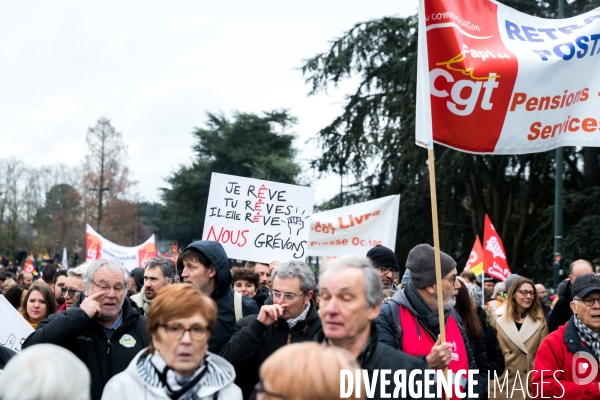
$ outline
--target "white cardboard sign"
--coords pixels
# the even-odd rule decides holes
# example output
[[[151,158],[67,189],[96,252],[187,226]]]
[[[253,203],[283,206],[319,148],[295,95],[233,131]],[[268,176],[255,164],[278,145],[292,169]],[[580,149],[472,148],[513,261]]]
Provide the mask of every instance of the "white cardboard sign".
[[[308,256],[340,256],[350,253],[364,255],[373,247],[380,244],[391,249],[395,249],[400,199],[400,195],[393,195],[365,202],[313,214],[309,239]]]
[[[17,352],[21,352],[21,347],[25,340],[34,330],[31,326],[10,303],[6,300],[4,296],[0,294],[0,345],[1,345]]]
[[[303,260],[306,255],[315,192],[312,188],[249,178],[213,173],[211,181],[202,240],[216,241],[222,244],[229,258],[233,258],[267,263],[273,260],[287,261],[292,260]]]

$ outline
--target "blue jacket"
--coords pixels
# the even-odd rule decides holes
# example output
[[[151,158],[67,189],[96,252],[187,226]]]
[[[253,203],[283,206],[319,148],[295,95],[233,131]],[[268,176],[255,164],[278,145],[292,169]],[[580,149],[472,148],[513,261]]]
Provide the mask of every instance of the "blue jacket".
[[[216,283],[215,290],[210,296],[217,304],[218,308],[217,321],[216,327],[210,338],[208,346],[208,351],[218,355],[224,345],[228,343],[233,334],[236,323],[234,305],[234,292],[231,287],[232,279],[231,271],[229,261],[226,252],[220,243],[213,241],[200,240],[189,244],[186,249],[193,248],[203,253],[210,261],[215,268],[216,272]],[[242,311],[244,316],[260,313],[258,307],[255,301],[245,296],[242,299]]]

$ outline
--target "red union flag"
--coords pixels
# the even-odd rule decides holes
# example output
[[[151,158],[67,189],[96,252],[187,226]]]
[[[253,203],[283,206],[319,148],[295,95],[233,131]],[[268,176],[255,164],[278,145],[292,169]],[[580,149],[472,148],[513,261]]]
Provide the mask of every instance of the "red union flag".
[[[522,154],[544,151],[561,146],[600,146],[600,113],[600,77],[589,72],[600,68],[600,51],[600,8],[573,18],[557,20],[542,19],[524,14],[491,0],[421,0],[419,26],[416,143],[431,149],[434,142],[462,151],[489,154]]]
[[[468,260],[464,268],[464,271],[469,271],[473,272],[477,277],[483,272],[483,250],[480,239],[477,234],[473,248],[471,252]]]
[[[486,213],[485,219],[484,236],[484,242],[483,246],[484,250],[483,260],[484,266],[484,272],[491,277],[505,282],[511,272],[506,259],[506,254],[500,237],[491,222],[491,221]]]

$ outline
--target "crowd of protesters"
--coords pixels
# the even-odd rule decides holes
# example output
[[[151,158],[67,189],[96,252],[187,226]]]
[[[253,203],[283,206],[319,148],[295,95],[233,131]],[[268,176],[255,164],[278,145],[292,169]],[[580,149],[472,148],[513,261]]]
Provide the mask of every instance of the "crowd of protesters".
[[[317,274],[303,261],[248,262],[245,266],[232,268],[224,248],[217,242],[197,241],[184,248],[176,263],[170,259],[157,257],[130,272],[118,261],[102,259],[64,271],[48,262],[37,275],[4,265],[0,274],[0,290],[34,330],[24,341],[20,355],[0,345],[0,400],[31,399],[73,399],[77,400],[144,399],[220,400],[263,399],[341,399],[344,383],[340,370],[363,370],[374,386],[367,390],[369,382],[357,383],[352,398],[391,398],[394,386],[385,386],[385,378],[375,379],[379,371],[404,371],[407,376],[416,373],[419,387],[441,386],[439,375],[432,382],[425,379],[425,370],[447,370],[469,398],[527,399],[531,397],[600,398],[600,375],[581,380],[577,354],[589,355],[582,359],[600,361],[600,279],[588,261],[578,260],[570,264],[569,275],[552,300],[544,285],[513,273],[504,283],[465,270],[459,277],[454,258],[441,252],[443,335],[440,320],[434,249],[425,243],[410,250],[402,278],[397,257],[392,250],[377,244],[365,256],[348,255],[326,262]],[[456,376],[462,370],[478,370],[473,376]],[[420,398],[410,391],[402,398]],[[469,385],[474,387],[473,393],[466,393]]]

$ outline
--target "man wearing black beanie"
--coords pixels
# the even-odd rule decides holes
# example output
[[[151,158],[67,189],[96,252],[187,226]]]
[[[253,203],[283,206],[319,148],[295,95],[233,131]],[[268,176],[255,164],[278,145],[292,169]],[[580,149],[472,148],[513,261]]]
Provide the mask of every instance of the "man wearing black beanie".
[[[398,261],[394,252],[390,249],[381,245],[377,245],[370,249],[366,255],[370,260],[380,275],[384,290],[389,289],[398,290],[397,286],[394,282],[394,278],[398,277],[399,271]]]

